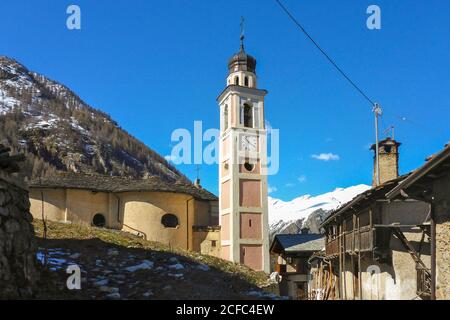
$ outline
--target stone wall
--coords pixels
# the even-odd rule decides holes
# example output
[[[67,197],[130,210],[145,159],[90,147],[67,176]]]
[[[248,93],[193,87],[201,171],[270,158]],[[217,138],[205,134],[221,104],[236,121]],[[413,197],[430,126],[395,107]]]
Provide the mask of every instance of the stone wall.
[[[29,298],[33,296],[34,289],[39,277],[36,264],[36,247],[34,237],[34,230],[31,223],[32,217],[29,211],[29,205],[28,192],[24,189],[9,181],[4,178],[0,177],[0,299]]]
[[[437,279],[436,298],[446,300],[450,299],[450,218],[444,223],[441,219],[441,223],[438,223],[436,227],[436,252],[437,274]]]
[[[435,198],[436,231],[436,259],[437,269],[436,298],[439,299],[450,300],[450,171],[447,174],[434,182]]]

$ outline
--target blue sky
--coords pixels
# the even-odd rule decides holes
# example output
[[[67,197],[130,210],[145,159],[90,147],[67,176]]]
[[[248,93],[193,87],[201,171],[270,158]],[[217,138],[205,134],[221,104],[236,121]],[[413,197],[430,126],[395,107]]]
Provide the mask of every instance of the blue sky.
[[[272,0],[158,1],[138,0],[98,1],[30,1],[16,0],[0,2],[0,54],[13,57],[31,69],[67,85],[89,104],[110,114],[121,126],[162,155],[171,154],[171,132],[177,128],[193,129],[195,120],[202,120],[204,129],[218,127],[219,115],[215,99],[225,86],[226,64],[229,57],[239,49],[239,16],[246,16],[246,50],[258,59],[259,86],[269,91],[266,101],[266,117],[271,126],[280,130],[280,172],[269,178],[273,196],[288,200],[303,194],[319,194],[336,188],[371,182],[372,154],[367,148],[374,140],[373,117],[370,106],[328,63]],[[447,0],[341,0],[283,0],[319,43],[368,94],[383,107],[382,129],[394,124],[397,139],[402,142],[400,164],[401,173],[405,173],[421,165],[425,157],[441,149],[450,139],[450,26],[448,15],[450,4]],[[82,30],[72,32],[66,28],[66,9],[71,4],[79,5],[82,12]],[[382,11],[382,30],[369,30],[366,26],[366,8],[376,3]],[[203,186],[217,193],[217,166],[202,165],[201,172]],[[337,155],[339,160],[322,161],[311,156],[323,153]],[[193,179],[196,174],[194,165],[183,165],[178,168]]]

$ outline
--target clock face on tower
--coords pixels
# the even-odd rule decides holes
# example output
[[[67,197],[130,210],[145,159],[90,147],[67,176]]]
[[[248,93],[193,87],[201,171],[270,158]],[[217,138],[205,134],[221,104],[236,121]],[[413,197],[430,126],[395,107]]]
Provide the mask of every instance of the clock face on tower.
[[[257,150],[257,145],[258,139],[256,135],[247,135],[243,134],[239,136],[241,137],[240,146],[241,150],[245,151],[256,152]]]

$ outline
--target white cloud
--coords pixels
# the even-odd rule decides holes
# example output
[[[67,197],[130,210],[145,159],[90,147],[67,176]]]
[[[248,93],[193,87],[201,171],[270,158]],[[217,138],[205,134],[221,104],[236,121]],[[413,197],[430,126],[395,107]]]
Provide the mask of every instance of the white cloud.
[[[269,194],[277,191],[277,188],[275,187],[273,187],[269,185],[268,188],[268,192]]]
[[[317,160],[326,161],[335,161],[340,160],[340,156],[332,153],[322,153],[318,155],[316,154],[311,155],[312,158]]]
[[[301,183],[303,183],[307,181],[307,179],[305,175],[302,175],[298,177],[298,181]]]
[[[285,187],[290,188],[290,187],[294,187],[296,185],[293,183],[287,183],[286,182]]]

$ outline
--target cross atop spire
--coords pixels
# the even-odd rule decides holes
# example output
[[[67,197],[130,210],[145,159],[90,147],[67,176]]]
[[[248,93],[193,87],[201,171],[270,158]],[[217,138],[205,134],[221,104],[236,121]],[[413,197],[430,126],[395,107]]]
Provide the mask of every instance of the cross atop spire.
[[[244,30],[245,24],[244,26],[245,20],[246,19],[242,16],[241,15],[240,28],[240,47],[243,52],[244,48],[244,38],[245,40]]]

